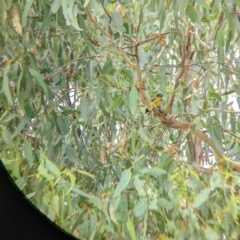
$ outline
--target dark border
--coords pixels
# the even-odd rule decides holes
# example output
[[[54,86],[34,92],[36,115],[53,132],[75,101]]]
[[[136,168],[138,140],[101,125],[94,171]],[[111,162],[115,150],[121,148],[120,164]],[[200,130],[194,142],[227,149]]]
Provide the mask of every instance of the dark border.
[[[77,239],[66,232],[52,222],[31,203],[20,190],[13,181],[1,160],[0,161],[0,233],[1,239],[8,240],[18,239],[25,240],[46,240],[51,239],[64,240]]]

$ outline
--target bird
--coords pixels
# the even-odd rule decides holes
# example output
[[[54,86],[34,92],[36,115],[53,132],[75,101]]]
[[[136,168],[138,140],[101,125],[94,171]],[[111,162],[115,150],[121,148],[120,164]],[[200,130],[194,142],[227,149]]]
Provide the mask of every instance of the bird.
[[[161,105],[163,97],[162,93],[158,93],[155,98],[152,99],[151,102],[156,105],[157,108],[161,108]],[[152,106],[148,106],[146,109],[145,113],[147,113],[153,110],[153,107]]]

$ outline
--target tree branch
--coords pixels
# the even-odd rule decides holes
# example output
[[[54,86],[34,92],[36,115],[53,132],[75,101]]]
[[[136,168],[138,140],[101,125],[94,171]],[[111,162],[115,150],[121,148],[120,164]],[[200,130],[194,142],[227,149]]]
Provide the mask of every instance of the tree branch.
[[[185,69],[187,66],[187,62],[185,62],[186,56],[187,58],[186,50],[187,42],[188,44],[189,32],[191,27],[191,23],[188,24],[188,25],[184,39],[184,43],[182,47],[181,53],[182,53],[181,57],[182,57],[181,61],[180,68],[177,75],[175,79],[175,84],[173,88],[172,94],[170,98],[164,111],[165,116],[166,115],[171,112],[175,97],[176,89],[178,88],[179,82],[181,78],[184,73]]]
[[[112,39],[111,35],[102,28],[92,17],[88,9],[89,8],[85,8],[85,10],[87,14],[87,16],[88,16],[90,21],[104,34],[107,38]]]

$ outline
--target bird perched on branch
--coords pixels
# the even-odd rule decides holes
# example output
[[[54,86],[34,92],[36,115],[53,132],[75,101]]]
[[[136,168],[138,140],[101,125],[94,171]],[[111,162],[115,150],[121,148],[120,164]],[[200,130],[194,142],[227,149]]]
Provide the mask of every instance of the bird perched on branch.
[[[162,93],[158,93],[155,98],[154,98],[150,101],[157,106],[155,107],[161,108],[162,99],[163,97]],[[153,107],[152,106],[148,106],[146,109],[145,113],[149,112],[153,110]]]

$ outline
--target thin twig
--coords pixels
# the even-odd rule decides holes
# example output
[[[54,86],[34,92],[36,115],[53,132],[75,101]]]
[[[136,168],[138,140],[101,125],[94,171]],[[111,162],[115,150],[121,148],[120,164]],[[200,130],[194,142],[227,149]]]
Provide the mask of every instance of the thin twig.
[[[95,56],[88,56],[80,58],[77,58],[72,60],[60,67],[56,69],[50,73],[45,76],[44,76],[43,80],[46,80],[53,77],[59,73],[61,73],[65,67],[72,63],[76,61],[84,60],[85,59],[98,57],[98,55],[93,55]]]
[[[231,132],[226,129],[222,128],[223,131],[228,133],[234,137],[240,139],[240,137],[237,136]]]
[[[189,31],[190,33],[191,34],[196,38],[203,47],[209,51],[211,51],[211,49],[207,44],[202,41],[197,33],[198,32]]]

